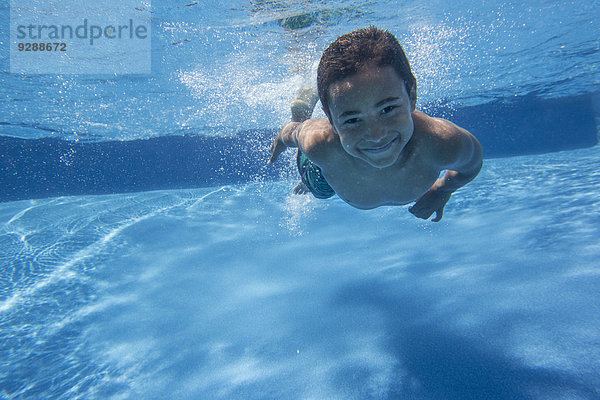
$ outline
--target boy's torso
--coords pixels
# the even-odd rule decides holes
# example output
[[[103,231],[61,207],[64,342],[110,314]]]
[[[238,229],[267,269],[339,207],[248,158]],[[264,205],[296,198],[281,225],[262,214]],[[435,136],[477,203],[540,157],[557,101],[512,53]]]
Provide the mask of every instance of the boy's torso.
[[[433,162],[429,153],[431,148],[426,142],[430,141],[431,132],[424,132],[415,126],[415,132],[396,162],[388,168],[376,168],[359,159],[355,158],[344,151],[338,138],[334,137],[328,145],[331,149],[330,156],[318,163],[327,182],[344,201],[357,208],[368,209],[386,205],[403,205],[416,200],[429,190],[439,176],[440,168]],[[331,131],[331,135],[336,135]]]

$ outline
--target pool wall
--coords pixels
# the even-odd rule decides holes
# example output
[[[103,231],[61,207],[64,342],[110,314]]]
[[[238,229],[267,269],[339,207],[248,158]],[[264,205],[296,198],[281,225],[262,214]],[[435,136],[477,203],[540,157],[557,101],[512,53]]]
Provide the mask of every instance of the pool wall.
[[[277,179],[288,165],[280,161],[267,169],[268,147],[277,130],[243,131],[232,137],[182,136],[164,136],[141,140],[90,142],[67,141],[56,138],[26,139],[4,136],[0,125],[0,201],[8,201],[65,195],[98,194],[198,187],[242,183],[255,179]],[[435,105],[425,105],[424,109],[432,115],[447,118],[475,134],[483,145],[486,158],[492,158],[560,151],[593,146],[598,143],[597,123],[600,93],[595,93],[570,97],[547,98],[531,95],[458,108]]]

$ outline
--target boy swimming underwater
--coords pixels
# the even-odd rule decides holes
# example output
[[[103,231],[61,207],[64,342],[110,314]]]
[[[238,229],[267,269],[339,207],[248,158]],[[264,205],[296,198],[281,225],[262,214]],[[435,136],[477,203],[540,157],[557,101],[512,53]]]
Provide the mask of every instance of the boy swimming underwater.
[[[408,211],[420,218],[427,219],[435,212],[434,222],[441,220],[444,208],[452,193],[475,178],[482,167],[483,150],[477,139],[465,130],[446,120],[430,117],[416,109],[416,82],[401,46],[391,33],[371,26],[341,36],[325,50],[319,64],[317,78],[318,93],[327,119],[308,119],[303,122],[291,122],[283,127],[272,144],[269,165],[288,147],[298,147],[298,166],[304,186],[319,198],[327,198],[336,194],[350,205],[360,209],[372,209],[380,206],[403,205],[415,201]],[[315,101],[305,101],[310,111],[293,113],[293,120],[299,121],[310,116]],[[293,107],[303,103],[298,99]],[[447,171],[438,179],[441,170]]]

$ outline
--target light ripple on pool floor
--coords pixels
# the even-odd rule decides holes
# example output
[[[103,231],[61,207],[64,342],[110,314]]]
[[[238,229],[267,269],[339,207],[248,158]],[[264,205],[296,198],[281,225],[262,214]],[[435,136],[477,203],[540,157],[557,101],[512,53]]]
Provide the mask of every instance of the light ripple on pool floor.
[[[479,178],[453,196],[440,224],[416,220],[403,206],[366,211],[355,210],[338,199],[323,201],[289,195],[294,182],[252,183],[248,185],[103,196],[88,196],[7,203],[0,206],[1,240],[10,246],[3,253],[0,329],[0,358],[7,361],[8,370],[0,366],[0,383],[7,397],[160,398],[173,394],[178,398],[330,398],[435,397],[444,379],[461,383],[462,376],[484,367],[517,385],[503,388],[487,380],[489,395],[536,393],[572,394],[576,398],[589,398],[600,386],[597,366],[599,317],[597,260],[600,256],[597,190],[599,159],[596,148],[575,152],[488,161]],[[436,378],[424,365],[446,365]],[[451,386],[450,396],[473,395]],[[540,381],[551,388],[540,390]]]

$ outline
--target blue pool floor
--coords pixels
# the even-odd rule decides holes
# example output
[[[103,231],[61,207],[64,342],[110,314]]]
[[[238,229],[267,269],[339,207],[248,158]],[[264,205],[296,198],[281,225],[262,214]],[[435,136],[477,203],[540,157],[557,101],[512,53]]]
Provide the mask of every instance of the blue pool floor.
[[[403,207],[389,207],[368,211],[357,210],[336,199],[324,201],[289,194],[295,181],[255,182],[246,185],[114,195],[53,198],[0,204],[0,398],[113,399],[550,399],[600,399],[600,158],[600,146],[576,151],[487,160],[480,176],[453,196],[440,223],[417,220]]]

